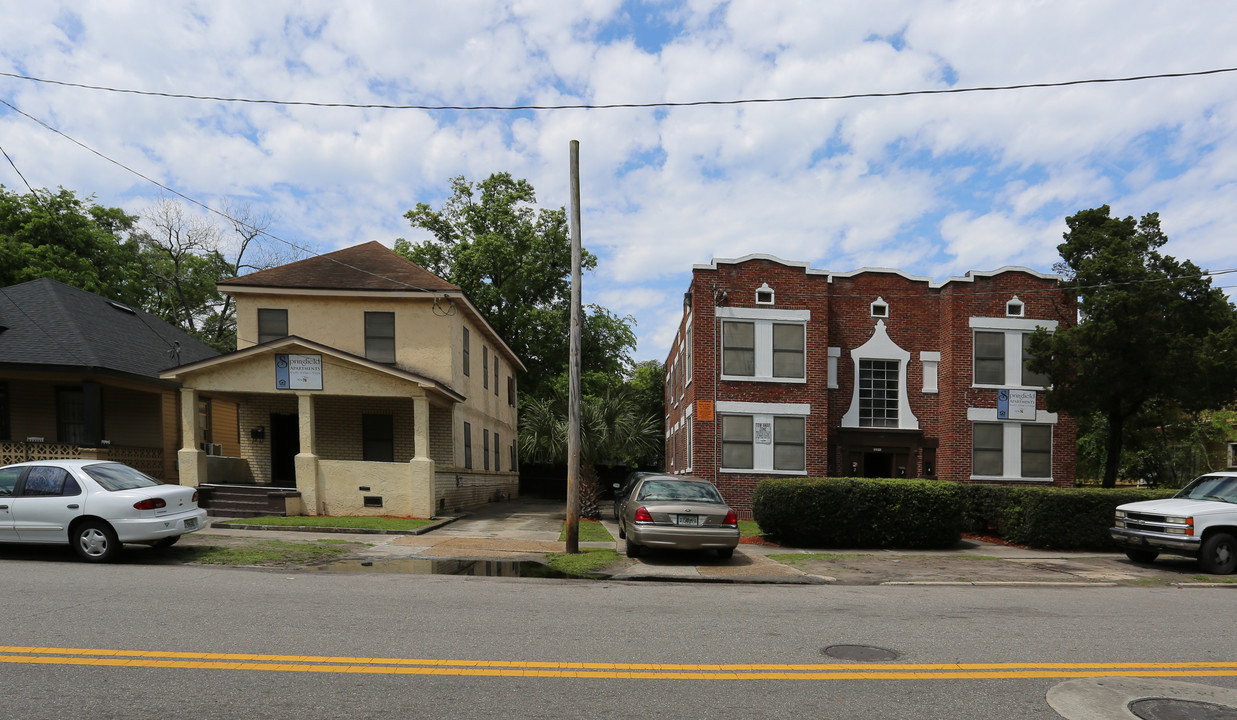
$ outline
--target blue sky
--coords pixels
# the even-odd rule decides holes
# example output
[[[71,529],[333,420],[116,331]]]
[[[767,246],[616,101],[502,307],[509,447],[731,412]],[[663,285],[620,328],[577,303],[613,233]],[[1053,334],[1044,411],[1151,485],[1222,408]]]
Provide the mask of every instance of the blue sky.
[[[1050,272],[1068,214],[1107,203],[1121,216],[1160,212],[1171,253],[1215,270],[1237,267],[1231,228],[1237,227],[1237,79],[1237,74],[1005,92],[714,107],[517,112],[342,109],[245,105],[105,93],[0,77],[0,98],[130,167],[213,207],[246,205],[272,217],[274,234],[320,253],[372,240],[421,239],[402,215],[421,201],[439,207],[456,175],[478,180],[500,170],[531,180],[546,208],[567,205],[569,140],[580,140],[584,244],[599,257],[598,269],[584,279],[585,300],[637,318],[638,359],[664,359],[693,265],[761,251],[842,273],[862,267],[892,267],[936,279],[1015,264]],[[41,2],[0,0],[0,71],[75,83],[199,95],[356,103],[483,105],[666,102],[900,91],[1064,81],[1237,67],[1237,15],[1228,2],[1167,3],[1139,0],[1077,2],[694,0],[367,2]],[[0,105],[0,144],[32,186],[63,186],[140,214],[166,193]],[[0,164],[0,184],[24,192],[24,183],[7,162]]]

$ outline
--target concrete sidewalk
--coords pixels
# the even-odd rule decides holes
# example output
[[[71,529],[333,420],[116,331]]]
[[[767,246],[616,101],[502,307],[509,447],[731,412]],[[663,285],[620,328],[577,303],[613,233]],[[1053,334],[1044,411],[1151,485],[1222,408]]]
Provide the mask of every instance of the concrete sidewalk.
[[[615,541],[579,543],[583,547],[605,547],[618,551],[621,560],[607,570],[613,579],[798,584],[1015,585],[1097,586],[1125,584],[1212,585],[1211,579],[1201,577],[1189,559],[1165,559],[1148,566],[1129,562],[1121,552],[1079,552],[1034,550],[968,539],[948,550],[819,550],[741,543],[732,558],[722,560],[711,553],[653,552],[636,559],[624,558],[625,544],[606,504],[601,522]],[[319,531],[234,529],[213,524],[195,536],[273,537],[295,541],[314,536],[367,543],[360,559],[376,561],[410,558],[544,561],[546,554],[565,552],[565,543],[557,541],[566,515],[563,501],[532,499],[487,504],[457,518],[450,519],[422,534],[378,534]],[[1237,583],[1219,583],[1237,589]]]

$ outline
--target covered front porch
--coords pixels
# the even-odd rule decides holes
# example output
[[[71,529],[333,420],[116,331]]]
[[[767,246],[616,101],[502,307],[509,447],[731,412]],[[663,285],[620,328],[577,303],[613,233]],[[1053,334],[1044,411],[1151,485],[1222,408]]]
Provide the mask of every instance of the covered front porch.
[[[182,403],[193,408],[200,392],[226,396],[237,404],[240,441],[239,460],[208,458],[200,448],[196,423],[182,421],[183,435],[178,456],[182,485],[245,484],[297,491],[300,501],[289,506],[289,514],[432,517],[442,505],[437,474],[455,469],[453,438],[454,406],[464,398],[441,384],[390,365],[377,363],[306,340],[291,337],[171,371],[182,384]]]

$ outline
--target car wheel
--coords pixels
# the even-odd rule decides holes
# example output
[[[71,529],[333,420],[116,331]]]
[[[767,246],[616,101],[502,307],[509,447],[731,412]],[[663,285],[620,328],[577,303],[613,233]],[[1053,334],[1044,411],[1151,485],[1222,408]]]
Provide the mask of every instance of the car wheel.
[[[75,527],[71,534],[71,541],[74,549],[81,558],[90,562],[106,562],[115,558],[121,546],[113,529],[107,523],[100,521],[86,521]]]
[[[1155,551],[1136,549],[1127,549],[1124,551],[1128,559],[1137,563],[1150,563],[1158,557],[1159,553]]]
[[[630,558],[636,558],[640,556],[641,552],[641,547],[633,542],[629,539],[627,539],[626,546],[626,556]]]
[[[717,556],[721,559],[729,559],[733,557],[734,552],[735,548],[720,548],[716,550]]]
[[[1198,559],[1199,565],[1204,572],[1211,574],[1229,574],[1237,570],[1237,540],[1232,535],[1225,533],[1217,533],[1210,536],[1203,542]]]
[[[163,538],[152,544],[152,547],[156,549],[163,549],[168,548],[177,543],[182,536],[177,535],[174,536]]]

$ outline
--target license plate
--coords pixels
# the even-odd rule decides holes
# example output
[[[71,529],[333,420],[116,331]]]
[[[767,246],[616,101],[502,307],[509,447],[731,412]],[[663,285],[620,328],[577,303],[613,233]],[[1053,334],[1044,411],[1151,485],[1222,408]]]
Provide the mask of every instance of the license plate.
[[[184,520],[184,525],[185,529],[190,530],[196,529],[197,525],[197,521],[196,518],[188,518]]]
[[[697,526],[700,524],[699,520],[700,520],[699,516],[691,515],[677,515],[677,524],[685,526]]]

